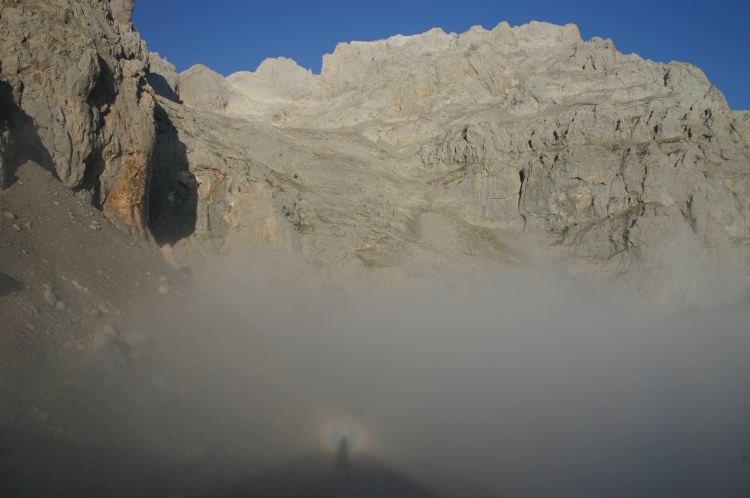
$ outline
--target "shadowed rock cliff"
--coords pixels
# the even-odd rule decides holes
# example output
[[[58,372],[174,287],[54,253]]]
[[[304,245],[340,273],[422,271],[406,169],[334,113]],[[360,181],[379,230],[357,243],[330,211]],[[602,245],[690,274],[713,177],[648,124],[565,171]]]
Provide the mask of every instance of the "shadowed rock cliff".
[[[148,50],[131,23],[133,0],[102,2],[83,0],[31,0],[21,2],[3,1],[0,19],[0,28],[4,34],[0,42],[1,81],[11,89],[5,119],[19,159],[30,158],[54,171],[63,183],[89,197],[118,225],[140,237],[147,237],[147,202],[150,161],[154,138],[153,101],[147,90],[144,79],[148,66]]]

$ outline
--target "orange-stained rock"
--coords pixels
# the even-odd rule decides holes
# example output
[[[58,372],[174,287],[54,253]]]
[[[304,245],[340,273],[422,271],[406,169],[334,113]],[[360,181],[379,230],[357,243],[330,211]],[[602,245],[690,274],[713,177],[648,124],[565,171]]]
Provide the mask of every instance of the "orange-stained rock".
[[[155,128],[152,96],[146,92],[149,55],[145,44],[131,24],[133,0],[113,0],[101,2],[82,0],[26,0],[22,2],[4,2],[0,22],[0,98],[16,162],[30,160],[54,172],[59,179],[72,189],[89,191],[93,200],[117,225],[142,238],[148,238],[148,186]],[[5,184],[14,181],[6,173]]]

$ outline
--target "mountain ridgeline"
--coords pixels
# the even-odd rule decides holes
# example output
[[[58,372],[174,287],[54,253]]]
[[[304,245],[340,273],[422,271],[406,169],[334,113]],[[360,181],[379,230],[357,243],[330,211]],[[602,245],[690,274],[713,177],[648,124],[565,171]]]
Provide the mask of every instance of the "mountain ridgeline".
[[[577,27],[534,22],[514,28],[503,22],[489,31],[477,26],[460,35],[435,29],[419,35],[339,44],[316,75],[285,58],[267,59],[253,72],[240,72],[224,77],[199,64],[178,75],[171,64],[148,49],[131,24],[132,1],[54,0],[2,1],[0,153],[4,186],[12,183],[16,166],[29,158],[52,171],[66,185],[97,206],[118,226],[163,248],[170,259],[183,267],[264,244],[299,256],[335,281],[375,273],[401,279],[447,263],[536,266],[539,257],[559,262],[568,273],[585,279],[604,280],[675,307],[738,299],[747,283],[750,249],[750,113],[730,110],[723,96],[697,67],[677,62],[659,63],[618,52],[609,39],[582,40]]]

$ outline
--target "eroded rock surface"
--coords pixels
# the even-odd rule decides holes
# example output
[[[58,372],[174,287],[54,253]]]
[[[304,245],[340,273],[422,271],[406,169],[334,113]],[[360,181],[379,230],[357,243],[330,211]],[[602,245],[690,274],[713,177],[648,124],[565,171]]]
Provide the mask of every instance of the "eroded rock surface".
[[[198,225],[225,239],[221,221],[249,204],[230,188],[216,188],[216,178],[231,177],[233,186],[253,177],[288,223],[273,227],[295,226],[301,253],[316,264],[397,268],[406,272],[417,261],[458,259],[518,261],[520,254],[509,250],[507,244],[523,234],[534,234],[537,246],[562,259],[573,273],[615,280],[671,302],[692,302],[704,298],[706,291],[738,294],[747,279],[750,202],[750,120],[747,112],[730,111],[723,96],[697,67],[680,63],[661,64],[618,52],[609,39],[582,40],[576,27],[534,23],[514,28],[504,23],[489,31],[478,26],[458,36],[436,29],[420,35],[370,42],[343,43],[324,59],[322,73],[316,76],[287,59],[268,59],[254,72],[240,72],[224,78],[204,67],[195,67],[180,75],[181,96],[190,110],[166,106],[167,114],[182,122],[191,114],[190,126],[175,125],[188,152],[187,169],[212,180],[198,180],[197,211],[207,215]],[[240,222],[233,232],[256,231],[259,224]],[[220,135],[208,139],[207,129],[221,129]]]
[[[55,172],[63,183],[76,190],[88,190],[93,199],[115,223],[141,237],[147,237],[146,213],[150,160],[154,137],[153,101],[144,84],[149,60],[146,46],[131,24],[133,0],[114,0],[107,2],[88,0],[30,0],[21,2],[3,1],[0,19],[0,54],[3,106],[18,162],[30,159]]]

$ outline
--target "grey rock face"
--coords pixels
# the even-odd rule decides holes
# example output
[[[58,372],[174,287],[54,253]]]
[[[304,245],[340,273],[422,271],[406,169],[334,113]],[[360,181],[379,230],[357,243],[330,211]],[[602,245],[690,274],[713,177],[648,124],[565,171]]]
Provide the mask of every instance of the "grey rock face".
[[[190,248],[189,253],[204,254],[218,247],[246,247],[265,242],[293,251],[299,248],[297,232],[290,214],[284,215],[283,209],[293,210],[294,197],[275,187],[275,172],[260,161],[269,154],[276,154],[289,146],[291,155],[305,146],[282,136],[270,127],[241,120],[233,120],[208,112],[198,112],[159,97],[157,112],[157,139],[153,161],[154,167],[151,196],[151,226],[158,242],[171,244],[181,240],[180,248]]]
[[[200,110],[219,112],[223,112],[228,105],[229,95],[230,91],[227,84],[222,76],[205,66],[201,65],[195,65],[179,75],[178,83],[183,100],[191,102],[191,107]]]
[[[154,138],[153,101],[145,89],[145,70],[148,60],[148,50],[131,25],[132,0],[95,1],[89,0],[32,0],[21,2],[4,2],[0,19],[0,60],[2,64],[0,79],[8,115],[9,129],[17,153],[55,172],[64,183],[74,189],[86,188],[94,192],[98,202],[114,222],[140,236],[146,236],[144,202],[147,193],[149,160]]]
[[[225,79],[205,68],[196,67],[179,76],[185,104],[196,111],[166,107],[187,150],[186,168],[197,176],[198,233],[213,233],[222,241],[238,232],[257,230],[258,219],[227,230],[221,221],[249,204],[240,195],[242,182],[262,185],[279,219],[296,228],[293,245],[308,259],[321,266],[386,268],[403,273],[419,261],[468,259],[518,262],[520,256],[507,248],[514,239],[532,234],[546,253],[561,259],[576,274],[609,279],[672,303],[699,302],[706,294],[736,296],[747,282],[750,203],[750,136],[748,113],[730,110],[721,94],[697,67],[679,63],[662,64],[619,53],[608,39],[581,40],[577,27],[533,23],[515,28],[503,23],[490,31],[477,27],[459,35],[433,30],[421,35],[342,44],[325,57],[321,75],[314,75],[285,59],[266,60],[254,73],[238,73]],[[217,176],[235,186],[215,188]],[[205,131],[216,126],[223,130],[219,137]]]

